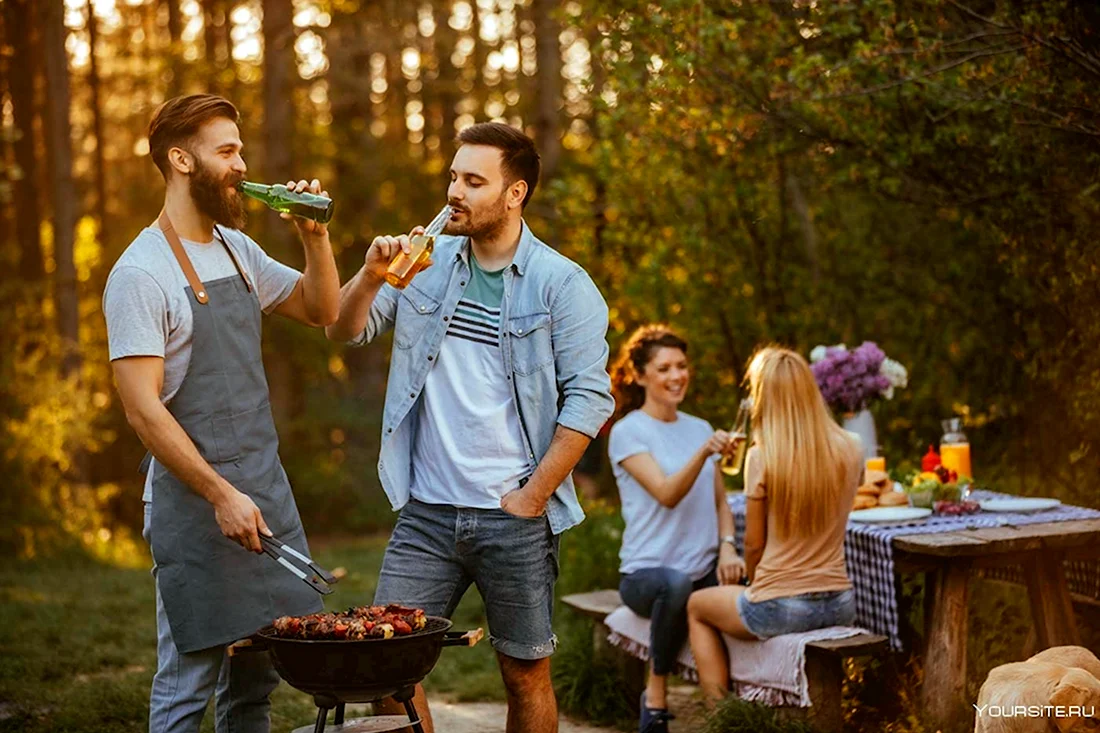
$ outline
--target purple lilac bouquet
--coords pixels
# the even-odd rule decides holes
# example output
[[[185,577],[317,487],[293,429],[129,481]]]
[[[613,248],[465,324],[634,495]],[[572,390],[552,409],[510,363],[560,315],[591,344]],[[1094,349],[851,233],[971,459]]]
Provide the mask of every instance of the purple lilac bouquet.
[[[873,342],[866,341],[856,348],[849,351],[844,344],[828,347],[819,345],[810,353],[811,368],[824,399],[836,413],[854,413],[867,408],[872,401],[878,398],[892,399],[895,388],[907,387],[907,372],[901,364],[886,357],[885,353]]]

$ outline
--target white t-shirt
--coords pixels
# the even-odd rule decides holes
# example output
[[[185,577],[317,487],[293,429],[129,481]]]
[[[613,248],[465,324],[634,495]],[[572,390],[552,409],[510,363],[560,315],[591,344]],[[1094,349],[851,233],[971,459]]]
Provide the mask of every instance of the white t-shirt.
[[[502,495],[519,487],[519,481],[531,473],[512,385],[505,370],[500,337],[500,310],[503,294],[503,271],[484,272],[470,253],[471,277],[451,319],[438,355],[426,381],[419,403],[418,424],[413,446],[411,497],[426,503],[498,510]]]
[[[160,398],[166,405],[181,387],[189,365],[193,331],[193,315],[186,291],[188,282],[159,226],[143,229],[114,264],[107,280],[102,305],[106,320],[110,360],[133,356],[158,356],[164,358],[164,380]],[[302,274],[273,259],[255,242],[242,232],[218,226],[219,231],[253,284],[263,311],[268,314],[290,295]],[[180,240],[200,280],[208,282],[239,275],[235,266],[216,236],[210,243]],[[151,467],[147,474],[143,501],[151,501]]]
[[[679,471],[714,433],[714,428],[705,420],[680,412],[672,423],[661,421],[638,409],[627,414],[612,427],[609,437],[609,454],[620,495],[625,526],[620,554],[620,573],[627,574],[644,568],[669,567],[689,575],[694,581],[703,578],[716,563],[719,543],[714,474],[717,456],[707,460],[691,488],[675,508],[664,507],[621,465],[622,461],[634,455],[650,453],[666,476]]]

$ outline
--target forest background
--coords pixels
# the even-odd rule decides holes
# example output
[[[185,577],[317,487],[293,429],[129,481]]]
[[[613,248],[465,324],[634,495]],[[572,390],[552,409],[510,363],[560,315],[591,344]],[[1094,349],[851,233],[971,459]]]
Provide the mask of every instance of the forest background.
[[[964,416],[978,478],[990,486],[1096,506],[1100,447],[1100,209],[1100,6],[1059,0],[774,0],[766,2],[586,0],[0,0],[0,418],[0,551],[25,558],[76,546],[103,560],[140,557],[140,443],[129,428],[112,384],[100,300],[109,267],[160,208],[163,182],[148,157],[147,122],[156,105],[176,93],[223,93],[238,106],[252,181],[319,177],[338,203],[331,236],[344,280],[358,268],[371,237],[425,223],[443,202],[455,132],[474,121],[501,119],[529,131],[541,150],[545,174],[525,217],[537,235],[587,268],[610,304],[612,347],[641,322],[667,320],[687,335],[695,374],[686,409],[722,426],[732,420],[745,361],[761,342],[780,342],[806,353],[817,344],[875,342],[910,370],[910,386],[875,409],[883,451],[891,465],[915,461],[939,436],[942,417]],[[375,473],[389,344],[356,350],[325,341],[322,333],[272,319],[266,323],[265,356],[284,460],[310,534],[355,535],[388,529],[393,520]],[[274,256],[300,268],[304,257],[290,227],[256,209],[248,231]],[[604,466],[602,492],[614,497]]]

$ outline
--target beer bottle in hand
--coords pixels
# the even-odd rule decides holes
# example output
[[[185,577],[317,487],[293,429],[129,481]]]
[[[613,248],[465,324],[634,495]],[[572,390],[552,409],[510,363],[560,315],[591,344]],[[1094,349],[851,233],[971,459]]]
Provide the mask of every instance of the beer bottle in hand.
[[[265,204],[273,210],[313,220],[322,224],[328,223],[332,218],[334,205],[332,199],[306,191],[300,192],[291,191],[283,184],[268,185],[243,181],[237,186],[240,192]]]

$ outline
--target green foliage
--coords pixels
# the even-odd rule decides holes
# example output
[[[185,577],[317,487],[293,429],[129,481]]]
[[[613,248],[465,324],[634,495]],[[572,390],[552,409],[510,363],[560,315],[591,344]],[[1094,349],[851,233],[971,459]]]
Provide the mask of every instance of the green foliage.
[[[806,722],[792,720],[784,721],[775,709],[744,701],[734,697],[728,697],[717,705],[714,710],[708,717],[703,733],[812,733],[813,729]]]
[[[556,588],[558,596],[609,588],[617,588],[619,581],[619,554],[624,524],[618,505],[604,500],[585,502],[584,506],[586,517],[585,521],[562,535],[559,556],[560,573]]]
[[[148,694],[156,660],[155,604],[147,554],[134,560],[135,569],[106,563],[80,552],[63,552],[50,558],[0,564],[0,733],[44,733],[55,731],[74,733],[137,733],[148,728]],[[492,648],[487,642],[470,649],[445,650],[425,685],[433,700],[442,695],[457,700],[504,700],[504,692]],[[349,571],[325,602],[329,610],[367,603],[372,599],[386,542],[384,537],[314,546],[314,557],[327,568],[344,567]],[[309,696],[282,684],[273,697],[272,730],[289,730],[311,722],[317,713]],[[460,604],[453,618],[456,628],[486,627],[484,608],[472,592]],[[213,731],[212,708],[208,713],[203,731]]]
[[[629,702],[622,695],[621,671],[608,661],[594,657],[592,622],[586,618],[579,618],[568,608],[558,603],[555,614],[555,626],[558,630],[559,646],[553,660],[552,671],[555,690],[562,710],[600,724],[626,725],[635,717]],[[618,571],[623,521],[617,506],[604,500],[585,503],[586,521],[562,535],[559,557],[560,572],[556,588],[558,597],[570,594],[618,587],[619,577]]]
[[[774,340],[806,352],[818,343],[875,341],[910,368],[910,388],[877,409],[885,452],[892,461],[919,456],[940,435],[939,418],[964,414],[981,481],[999,482],[1026,476],[1045,493],[1093,503],[1098,423],[1096,321],[1087,315],[1100,306],[1096,221],[1096,130],[1084,121],[1096,112],[1097,53],[1090,35],[1099,19],[1078,3],[1056,2],[1036,6],[1004,0],[982,6],[985,18],[956,3],[849,2],[705,4],[596,0],[576,22],[580,28],[598,32],[603,70],[593,144],[553,188],[571,252],[592,270],[611,303],[613,339],[646,320],[669,320],[687,335],[697,374],[690,411],[710,417],[733,414],[740,371],[756,345]]]
[[[566,713],[602,725],[615,725],[628,730],[632,723],[636,726],[636,713],[623,695],[622,672],[606,659],[597,658],[594,653],[591,622],[586,619],[564,618],[555,625],[559,628],[559,647],[553,658],[552,671],[554,687],[560,709]]]

